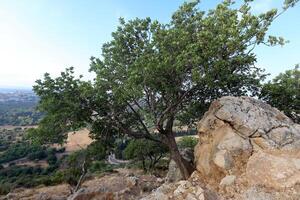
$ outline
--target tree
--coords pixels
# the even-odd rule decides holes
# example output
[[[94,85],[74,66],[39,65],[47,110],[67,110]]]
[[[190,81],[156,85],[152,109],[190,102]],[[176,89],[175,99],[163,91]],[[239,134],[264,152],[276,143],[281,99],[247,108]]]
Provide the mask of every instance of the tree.
[[[293,119],[295,123],[300,123],[300,74],[299,65],[295,65],[297,66],[292,70],[288,70],[283,73],[281,73],[271,81],[270,81],[263,86],[260,98],[266,101],[266,102],[282,111],[288,116]]]
[[[172,159],[176,162],[184,178],[188,178],[194,167],[180,155],[175,139],[173,128],[175,119],[184,124],[192,122],[202,116],[212,100],[225,95],[232,95],[237,96],[250,94],[256,95],[259,90],[260,82],[265,76],[261,70],[255,66],[256,56],[253,51],[256,45],[263,44],[272,46],[285,43],[284,39],[271,36],[267,37],[266,33],[273,20],[289,7],[294,5],[295,1],[287,1],[283,11],[279,13],[275,9],[259,15],[251,15],[249,1],[245,1],[240,8],[233,8],[233,1],[225,1],[212,10],[206,12],[198,10],[198,0],[190,3],[185,3],[174,13],[170,22],[165,25],[149,18],[126,21],[120,18],[120,24],[116,31],[112,33],[112,40],[103,45],[101,58],[92,58],[90,71],[96,73],[95,83],[83,81],[74,77],[72,68],[67,69],[60,77],[53,79],[46,73],[44,80],[38,80],[34,90],[40,97],[40,110],[46,114],[35,134],[39,138],[51,142],[59,139],[63,142],[67,130],[90,124],[92,137],[100,140],[113,136],[126,135],[139,139],[143,138],[167,145]]]
[[[167,151],[167,147],[163,145],[158,145],[156,142],[144,139],[138,139],[136,140],[131,140],[127,146],[124,151],[126,160],[127,159],[132,159],[135,161],[140,161],[142,162],[142,166],[144,171],[152,170],[163,156],[164,156]],[[148,162],[149,164],[146,163]]]

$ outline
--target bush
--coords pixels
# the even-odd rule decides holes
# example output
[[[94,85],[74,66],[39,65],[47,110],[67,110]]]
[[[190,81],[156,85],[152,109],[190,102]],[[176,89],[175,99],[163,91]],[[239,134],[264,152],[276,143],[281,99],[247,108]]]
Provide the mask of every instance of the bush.
[[[49,165],[55,165],[57,161],[57,156],[56,158],[55,154],[50,154],[49,156],[48,154],[47,161]]]
[[[132,159],[136,161],[141,161],[143,170],[146,171],[154,169],[156,165],[163,156],[167,151],[167,147],[163,145],[156,142],[144,139],[134,139],[136,140],[131,140],[128,145],[124,151],[125,158],[128,159]]]
[[[105,144],[100,141],[97,141],[92,143],[88,146],[87,151],[87,156],[90,157],[91,160],[101,160],[105,159],[106,156],[108,151],[107,152],[107,148],[106,144]]]
[[[29,155],[33,159],[38,158],[39,156],[43,157],[44,155],[43,151],[45,150],[45,147],[34,145],[29,144],[29,142],[20,141],[15,144],[11,145],[3,154],[1,154],[0,160],[0,164],[3,163],[11,161],[25,157]]]
[[[189,136],[185,136],[181,138],[178,143],[179,148],[189,148],[194,149],[194,148],[197,144],[198,143],[198,139],[194,137]]]
[[[98,172],[98,173],[101,172],[99,173],[108,172],[112,172],[113,170],[113,166],[109,164],[105,163],[105,161],[96,161],[92,163],[89,169],[89,171],[93,173]]]
[[[72,187],[76,186],[81,176],[85,175],[87,172],[86,168],[87,169],[88,169],[91,162],[88,156],[86,148],[85,150],[80,150],[73,153],[68,156],[64,161],[65,168],[64,171],[64,178],[67,183]],[[85,169],[84,171],[82,170]]]
[[[27,157],[29,160],[41,160],[47,157],[47,155],[46,151],[42,150],[38,151],[28,154]]]
[[[62,148],[56,150],[57,153],[64,153],[66,149],[64,148],[66,147],[62,147]]]
[[[9,193],[11,189],[10,185],[5,183],[1,184],[0,185],[0,195],[5,195]]]

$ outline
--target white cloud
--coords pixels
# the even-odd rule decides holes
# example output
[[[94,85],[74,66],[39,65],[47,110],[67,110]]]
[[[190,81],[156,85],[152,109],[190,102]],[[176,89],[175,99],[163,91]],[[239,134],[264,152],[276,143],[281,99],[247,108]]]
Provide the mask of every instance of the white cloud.
[[[274,0],[254,0],[254,2],[252,4],[252,9],[253,11],[258,13],[265,12],[271,9],[272,9],[272,7]]]

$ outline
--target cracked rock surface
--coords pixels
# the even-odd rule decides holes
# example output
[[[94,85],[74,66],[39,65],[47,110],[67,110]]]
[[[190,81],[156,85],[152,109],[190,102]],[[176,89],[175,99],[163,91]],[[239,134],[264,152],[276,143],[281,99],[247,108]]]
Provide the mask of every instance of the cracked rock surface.
[[[202,175],[204,181],[208,184],[219,186],[222,179],[227,176],[235,176],[236,180],[231,187],[240,192],[255,191],[250,187],[257,187],[268,188],[268,191],[280,191],[293,190],[293,195],[300,195],[300,191],[294,191],[300,184],[300,125],[295,123],[281,112],[260,100],[248,97],[228,97],[220,98],[212,103],[209,109],[198,124],[199,143],[195,148],[195,163],[197,171]],[[285,191],[285,195],[290,194]],[[271,196],[276,193],[272,192]]]

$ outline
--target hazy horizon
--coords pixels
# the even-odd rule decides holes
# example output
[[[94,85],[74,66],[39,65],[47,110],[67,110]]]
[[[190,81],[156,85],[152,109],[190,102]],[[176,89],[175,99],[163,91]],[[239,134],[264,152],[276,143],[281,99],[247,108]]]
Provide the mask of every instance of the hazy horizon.
[[[67,67],[74,66],[77,75],[82,74],[85,79],[92,79],[93,75],[88,73],[89,65],[89,58],[92,56],[99,57],[101,52],[101,47],[103,43],[110,41],[111,37],[111,32],[115,31],[119,17],[123,17],[127,20],[137,17],[141,18],[150,17],[158,20],[162,22],[168,22],[173,12],[177,10],[184,0],[171,0],[161,1],[157,0],[144,2],[135,0],[130,0],[125,2],[120,0],[105,1],[87,0],[79,0],[75,2],[70,0],[61,1],[57,0],[46,0],[36,1],[30,4],[26,1],[10,0],[0,0],[0,45],[1,56],[0,63],[0,88],[21,88],[30,89],[36,80],[42,78],[45,71],[52,75],[56,76]],[[269,33],[276,36],[282,36],[291,42],[283,47],[272,47],[260,46],[254,51],[257,55],[257,66],[266,69],[266,72],[271,74],[269,79],[288,69],[292,69],[296,63],[300,63],[300,21],[294,19],[300,19],[300,6],[296,5],[281,16],[272,24]],[[254,13],[258,13],[266,11],[272,8],[281,8],[283,1],[267,0],[255,0],[252,4]],[[199,7],[203,10],[207,10],[215,7],[219,0],[211,1],[207,0],[203,0]]]

